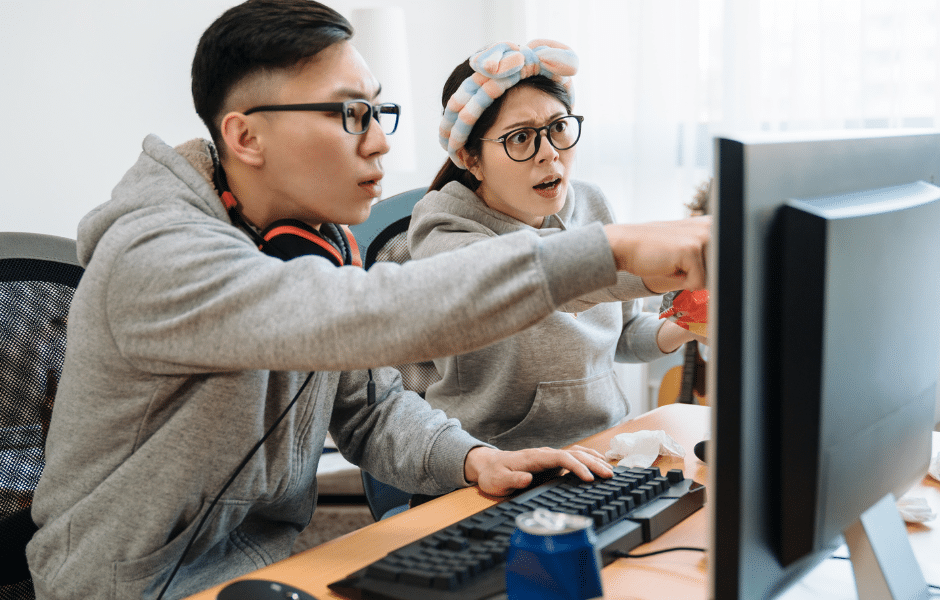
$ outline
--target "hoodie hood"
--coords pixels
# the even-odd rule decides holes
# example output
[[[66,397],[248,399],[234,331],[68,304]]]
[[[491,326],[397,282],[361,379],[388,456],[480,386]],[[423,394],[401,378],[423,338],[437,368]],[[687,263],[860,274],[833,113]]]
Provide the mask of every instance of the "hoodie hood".
[[[545,217],[541,227],[537,229],[490,207],[474,192],[459,182],[449,182],[441,190],[428,192],[414,207],[408,233],[409,249],[413,258],[423,258],[458,248],[469,243],[470,237],[446,235],[449,231],[471,233],[474,240],[504,235],[519,231],[530,231],[544,238],[571,228],[572,223],[613,222],[612,214],[600,190],[591,184],[574,179],[568,186],[565,203],[557,213]]]
[[[540,235],[547,235],[568,229],[568,224],[574,217],[577,205],[577,187],[583,187],[582,182],[568,185],[565,203],[557,213],[545,217],[541,227],[537,229],[501,212],[489,207],[477,194],[458,182],[450,182],[439,191],[430,191],[422,202],[445,208],[447,212],[460,219],[477,222],[498,235],[524,230],[536,231]]]
[[[77,243],[78,257],[83,266],[87,266],[101,240],[119,220],[123,226],[134,227],[135,221],[151,219],[171,208],[173,204],[184,203],[196,208],[210,216],[229,222],[229,218],[212,181],[214,172],[211,142],[200,139],[191,140],[173,149],[158,137],[151,134],[144,139],[142,152],[135,164],[114,188],[110,200],[100,205],[83,217],[78,226]],[[146,229],[141,221],[141,230]]]

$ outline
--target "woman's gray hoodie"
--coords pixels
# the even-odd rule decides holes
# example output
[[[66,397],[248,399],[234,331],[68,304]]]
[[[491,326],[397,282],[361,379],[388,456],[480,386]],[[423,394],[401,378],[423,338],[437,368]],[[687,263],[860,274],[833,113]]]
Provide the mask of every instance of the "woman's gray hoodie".
[[[663,356],[655,339],[663,323],[656,315],[640,312],[638,298],[653,295],[638,277],[621,272],[615,286],[580,297],[524,331],[479,350],[434,361],[443,380],[428,387],[425,398],[433,406],[458,419],[465,431],[506,451],[535,446],[562,447],[616,424],[629,412],[629,405],[613,369],[613,362],[647,362]],[[441,190],[428,193],[415,207],[409,231],[409,245],[412,258],[426,258],[500,236],[528,230],[548,240],[560,232],[614,222],[610,206],[597,186],[575,181],[568,189],[566,202],[559,212],[546,218],[538,230],[487,206],[474,192],[457,182],[450,182]]]
[[[45,470],[37,489],[32,514],[39,529],[27,549],[38,598],[152,598],[159,592],[207,506],[237,465],[297,393],[308,371],[316,372],[297,403],[228,490],[199,535],[166,598],[180,598],[286,557],[298,533],[309,523],[316,501],[316,469],[328,428],[344,458],[405,489],[435,494],[465,485],[463,463],[469,448],[481,444],[414,394],[403,392],[397,372],[388,368],[373,369],[379,403],[366,405],[367,368],[426,359],[480,347],[538,321],[560,304],[617,279],[610,247],[599,225],[557,242],[530,233],[428,261],[379,265],[367,272],[355,267],[336,268],[320,257],[302,257],[286,262],[263,255],[244,232],[233,226],[212,184],[213,169],[206,141],[194,140],[175,150],[149,135],[137,163],[114,189],[111,200],[88,214],[79,225],[78,250],[85,272],[69,313],[67,351],[48,438]]]

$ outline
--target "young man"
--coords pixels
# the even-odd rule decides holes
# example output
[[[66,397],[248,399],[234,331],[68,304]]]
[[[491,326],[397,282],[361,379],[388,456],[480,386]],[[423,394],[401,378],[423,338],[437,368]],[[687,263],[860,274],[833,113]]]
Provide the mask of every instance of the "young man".
[[[487,493],[501,495],[529,484],[533,472],[562,467],[586,479],[611,473],[601,455],[586,450],[501,452],[482,444],[400,385],[396,370],[377,366],[424,360],[481,347],[539,320],[563,302],[616,281],[618,267],[666,283],[700,287],[704,280],[702,252],[708,237],[708,221],[631,227],[590,227],[545,239],[522,232],[429,260],[363,269],[336,266],[321,256],[273,257],[259,251],[258,234],[284,218],[309,238],[317,230],[342,248],[343,240],[334,224],[361,223],[381,188],[381,158],[389,148],[376,111],[350,100],[378,101],[380,86],[349,42],[350,24],[333,10],[308,0],[251,0],[226,12],[202,36],[193,65],[193,98],[214,142],[195,140],[174,149],[150,135],[141,157],[114,190],[112,199],[83,218],[77,246],[86,271],[71,306],[67,354],[47,444],[45,470],[35,495],[32,515],[39,529],[27,550],[38,598],[154,598],[169,581],[165,598],[179,598],[286,557],[298,532],[309,523],[316,501],[316,466],[328,430],[346,459],[407,490],[433,494],[476,483]],[[235,468],[269,430],[271,434],[232,483],[200,530],[198,523]],[[284,107],[303,103],[341,103],[328,107]],[[180,570],[170,576],[192,538]],[[378,402],[368,402],[371,380]]]

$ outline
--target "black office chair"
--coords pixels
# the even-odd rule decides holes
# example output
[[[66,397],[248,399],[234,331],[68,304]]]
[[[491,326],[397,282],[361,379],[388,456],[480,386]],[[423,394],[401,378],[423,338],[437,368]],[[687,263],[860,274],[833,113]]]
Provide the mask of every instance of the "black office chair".
[[[426,194],[427,188],[416,188],[379,201],[372,207],[369,218],[365,222],[350,227],[358,244],[364,268],[369,269],[376,261],[389,261],[403,263],[410,259],[407,244],[406,235],[414,205]]]
[[[426,188],[416,188],[385,199],[375,205],[367,221],[351,228],[359,246],[364,268],[368,269],[376,262],[395,262],[401,264],[411,259],[407,241],[407,233],[414,205],[426,194]],[[423,395],[429,386],[441,379],[432,361],[400,365],[395,366],[401,372],[404,388]]]
[[[44,466],[44,444],[65,352],[67,315],[74,291],[83,273],[76,256],[76,245],[73,240],[41,234],[0,233],[0,600],[35,599],[31,577],[26,563],[25,546],[36,530],[30,514],[33,492]]]
[[[401,263],[410,260],[406,236],[414,205],[426,194],[426,188],[418,188],[395,195],[379,202],[373,207],[369,218],[362,224],[350,228],[359,246],[364,268],[369,269],[375,262],[386,261]],[[363,488],[373,516],[377,521],[407,509],[411,495],[376,479],[363,469],[362,474]],[[423,395],[428,386],[440,379],[433,362],[425,362],[396,366],[401,373],[404,387]]]

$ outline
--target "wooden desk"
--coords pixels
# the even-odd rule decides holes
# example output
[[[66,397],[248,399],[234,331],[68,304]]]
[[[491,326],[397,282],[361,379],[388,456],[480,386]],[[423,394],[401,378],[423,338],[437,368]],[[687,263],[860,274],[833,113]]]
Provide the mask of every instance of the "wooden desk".
[[[821,598],[828,600],[858,600],[851,563],[846,560],[825,560],[780,595],[776,600],[817,600]],[[915,555],[919,563],[927,584],[940,585],[940,518],[923,524],[907,524],[908,535]],[[907,494],[925,498],[935,514],[940,515],[940,482],[928,476],[910,490]],[[932,457],[940,451],[940,432],[934,432],[933,437]],[[844,545],[836,554],[845,556],[849,553]]]
[[[476,487],[457,491],[291,557],[245,576],[288,583],[311,593],[320,600],[343,598],[327,588],[327,584],[340,579],[380,558],[389,552],[490,506],[499,500],[480,493]],[[617,560],[602,571],[606,600],[668,599],[703,600],[708,596],[706,555],[696,552],[675,552],[642,559]],[[608,449],[610,439],[618,433],[645,430],[664,430],[687,450],[685,459],[661,457],[655,464],[664,471],[681,467],[687,476],[700,483],[707,484],[707,467],[691,453],[695,443],[710,436],[710,408],[701,406],[673,404],[655,409],[618,427],[587,438],[582,444],[603,452]],[[708,525],[707,508],[698,511],[650,543],[637,548],[636,553],[674,546],[706,547],[708,543]],[[936,521],[923,526],[908,527],[918,557],[940,556],[940,525]],[[940,483],[925,480],[918,488],[926,495],[935,511],[940,511]],[[822,563],[848,572],[848,580],[840,576],[842,582],[835,587],[844,593],[851,576],[851,568],[846,561],[829,560]],[[928,565],[921,561],[925,576],[930,583],[940,582],[940,561],[934,560]],[[823,575],[825,588],[801,585],[790,590],[808,594],[794,598],[818,598],[817,590],[832,587],[827,575]],[[222,585],[192,596],[190,600],[214,600]],[[940,449],[940,434],[935,434],[935,451]],[[848,584],[849,597],[854,598],[854,584]]]

